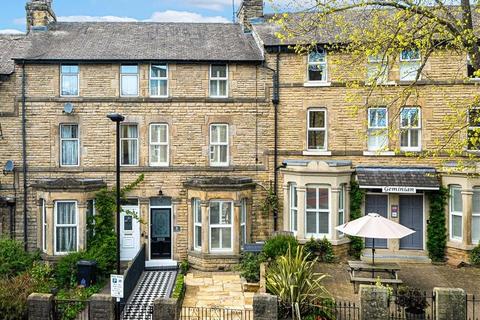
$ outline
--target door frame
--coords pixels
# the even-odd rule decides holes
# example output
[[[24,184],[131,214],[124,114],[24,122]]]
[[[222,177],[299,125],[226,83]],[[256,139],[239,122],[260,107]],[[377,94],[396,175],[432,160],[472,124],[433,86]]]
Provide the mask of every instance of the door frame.
[[[133,216],[132,221],[132,228],[134,228],[134,224],[133,221],[136,220],[137,220],[138,224],[137,223],[138,229],[138,250],[136,254],[135,255],[136,255],[141,248],[141,229],[140,222],[136,219]],[[140,210],[140,206],[139,202],[136,206],[134,205],[125,205],[121,206],[122,210],[125,209],[127,210],[136,209],[136,212],[139,217],[141,212]],[[135,256],[128,260],[120,260],[123,261],[129,261],[133,260]],[[120,217],[122,217],[124,216],[124,212],[120,212]],[[121,221],[122,225],[123,223],[123,218]],[[123,227],[121,227],[121,231],[122,229],[124,233]],[[121,233],[122,238],[123,237],[123,233]],[[134,232],[135,234],[135,230],[131,230]]]
[[[400,238],[399,241],[399,250],[421,250],[425,251],[426,249],[426,229],[427,225],[426,220],[426,201],[425,192],[420,192],[422,193],[412,194],[399,194],[399,204],[398,202],[400,215],[403,213],[401,213],[400,202],[400,196],[421,196],[422,198],[422,248],[418,249],[404,249],[400,248]],[[401,224],[400,221],[400,216],[398,219],[398,223]]]
[[[387,197],[387,219],[391,220],[390,214],[391,216],[390,204],[391,200],[390,199],[390,193],[378,192],[367,191],[365,194],[365,197],[363,207],[364,210],[363,215],[364,216],[368,213],[366,209],[366,197],[369,195],[378,195],[376,196],[382,195]],[[387,242],[386,248],[374,248],[377,249],[391,249],[390,246],[390,239],[386,239],[386,243]],[[368,238],[364,238],[365,243],[366,245],[366,239]]]
[[[168,206],[152,206],[150,201],[149,203],[148,220],[149,220],[148,227],[148,261],[152,261],[173,260],[174,239],[173,238],[174,232],[173,234],[174,219],[173,221],[174,216],[173,211],[173,204],[172,204]],[[152,209],[170,209],[170,222],[171,244],[171,254],[169,259],[152,259],[151,256],[151,217]]]

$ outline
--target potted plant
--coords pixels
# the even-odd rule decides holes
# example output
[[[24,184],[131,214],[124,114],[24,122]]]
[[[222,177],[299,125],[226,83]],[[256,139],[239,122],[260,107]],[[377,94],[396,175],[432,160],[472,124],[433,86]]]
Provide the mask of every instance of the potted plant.
[[[407,287],[399,287],[396,297],[396,302],[397,306],[403,307],[405,312],[406,320],[415,319],[426,319],[425,314],[425,310],[429,305],[427,301],[426,295],[422,293],[419,289]]]

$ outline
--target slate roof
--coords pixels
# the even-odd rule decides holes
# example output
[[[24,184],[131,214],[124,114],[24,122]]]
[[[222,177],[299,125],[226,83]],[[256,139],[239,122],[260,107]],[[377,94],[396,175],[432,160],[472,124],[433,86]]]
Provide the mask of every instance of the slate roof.
[[[70,61],[214,61],[258,62],[263,60],[262,53],[256,44],[252,35],[244,33],[240,24],[218,23],[174,23],[120,22],[59,22],[51,25],[47,31],[40,31],[30,32],[27,38],[32,44],[25,54],[16,58],[29,60],[44,61],[53,61],[57,60]]]
[[[0,34],[0,74],[4,75],[8,75],[14,73],[14,62],[12,58],[17,55],[22,54],[27,46],[27,42],[24,35],[8,35]]]
[[[356,172],[358,180],[360,186],[367,187],[397,186],[414,187],[420,189],[438,189],[440,186],[440,182],[435,168],[425,167],[357,167]]]

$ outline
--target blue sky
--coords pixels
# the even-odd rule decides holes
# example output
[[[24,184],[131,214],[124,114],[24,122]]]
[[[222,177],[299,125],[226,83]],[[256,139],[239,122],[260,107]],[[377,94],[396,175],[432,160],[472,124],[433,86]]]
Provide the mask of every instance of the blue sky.
[[[53,4],[54,10],[59,20],[68,21],[170,21],[211,22],[227,22],[232,20],[232,0],[53,0]],[[24,9],[26,0],[0,0],[2,8],[0,12],[0,33],[11,33],[25,30],[25,13]],[[236,8],[239,5],[241,0],[235,0]]]

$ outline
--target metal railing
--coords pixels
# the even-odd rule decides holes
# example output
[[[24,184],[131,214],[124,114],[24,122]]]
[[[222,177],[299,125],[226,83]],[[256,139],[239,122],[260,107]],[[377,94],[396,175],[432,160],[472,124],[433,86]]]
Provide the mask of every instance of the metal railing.
[[[53,302],[53,320],[89,320],[89,312],[90,310],[89,305],[89,301],[76,300],[60,299],[55,299]]]
[[[310,314],[315,317],[315,319],[324,319],[347,320],[360,320],[360,307],[353,302],[324,300],[311,305],[311,309]]]
[[[466,304],[466,311],[467,320],[480,320],[480,299],[474,295],[467,295]]]
[[[236,309],[220,308],[213,308],[191,307],[181,307],[180,318],[182,320],[253,320],[253,311],[251,310]]]
[[[389,320],[431,320],[435,319],[435,295],[432,293],[423,292],[419,295],[414,295],[410,293],[401,295],[394,295],[389,298]],[[419,306],[416,308],[412,307],[415,305]],[[410,309],[407,305],[411,305]]]
[[[139,251],[133,260],[131,264],[124,273],[124,298],[121,302],[127,301],[134,290],[136,285],[144,270],[145,266],[145,243]]]

